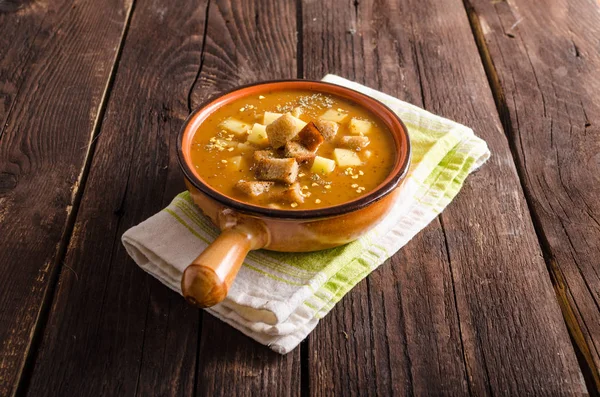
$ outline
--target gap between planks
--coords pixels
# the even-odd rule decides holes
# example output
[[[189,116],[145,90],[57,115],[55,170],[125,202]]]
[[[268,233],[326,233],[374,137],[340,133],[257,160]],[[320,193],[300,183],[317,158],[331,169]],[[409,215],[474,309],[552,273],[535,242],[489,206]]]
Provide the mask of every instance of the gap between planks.
[[[296,0],[296,67],[297,79],[304,79],[304,38],[303,9],[302,4],[303,0]],[[300,349],[300,397],[307,397],[311,395],[310,390],[310,371],[309,348],[308,337],[296,348]]]
[[[119,43],[105,87],[101,98],[81,171],[72,194],[71,209],[68,215],[63,235],[58,245],[55,265],[50,275],[47,289],[39,309],[36,323],[32,331],[29,346],[25,354],[25,359],[19,373],[19,379],[13,395],[25,395],[27,391],[39,349],[44,333],[50,311],[55,295],[56,286],[63,268],[65,257],[72,238],[75,223],[94,155],[97,138],[99,137],[106,108],[110,95],[126,38],[135,6],[136,0],[131,0],[131,4],[128,10]]]
[[[205,13],[205,20],[202,39],[202,43],[199,64],[195,77],[188,91],[187,100],[188,113],[191,114],[193,110],[192,101],[192,94],[201,74],[203,68],[205,56],[205,52],[206,40],[208,31],[210,12],[210,8],[211,0],[208,0],[207,3]]]
[[[208,28],[209,24],[211,0],[208,0],[206,5],[204,27],[203,31],[201,51],[198,69],[195,77],[189,89],[187,97],[187,105],[189,114],[191,114],[193,110],[192,101],[192,94],[201,74],[204,65],[206,42],[208,34]],[[201,349],[201,342],[204,314],[204,310],[198,308],[198,326],[196,342],[196,356],[193,380],[193,396],[198,396],[198,377],[203,364],[203,361],[200,355]]]
[[[523,171],[520,167],[516,167],[519,181],[523,189],[528,209],[532,219],[534,228],[555,293],[557,301],[559,305],[566,325],[583,375],[590,395],[597,395],[600,388],[600,373],[593,360],[589,345],[585,340],[583,332],[568,299],[570,292],[569,288],[560,269],[557,265],[551,253],[550,245],[543,230],[539,216],[533,209],[530,195],[525,187]],[[510,138],[512,133],[512,125],[506,100],[500,80],[487,45],[483,31],[479,21],[479,17],[469,0],[463,0],[464,5],[475,41],[479,52],[501,121],[505,135]],[[518,153],[513,139],[507,139],[513,160],[517,161]]]

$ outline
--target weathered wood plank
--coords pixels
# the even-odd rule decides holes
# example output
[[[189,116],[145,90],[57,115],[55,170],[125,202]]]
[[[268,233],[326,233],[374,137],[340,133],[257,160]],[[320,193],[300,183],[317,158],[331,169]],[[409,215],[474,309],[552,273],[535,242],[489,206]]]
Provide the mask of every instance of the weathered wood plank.
[[[346,5],[331,2],[324,7],[312,2],[303,2],[303,52],[306,77],[317,78],[328,72],[334,72],[378,88],[435,112],[471,126],[487,141],[494,155],[488,164],[468,181],[460,195],[441,217],[441,226],[435,222],[391,261],[398,269],[386,264],[355,290],[320,324],[310,338],[309,363],[311,393],[316,395],[341,394],[359,394],[363,391],[402,394],[524,394],[544,391],[553,395],[585,393],[585,387],[550,282],[508,147],[462,3],[458,1],[447,2],[400,0],[380,3],[367,1]],[[341,362],[352,362],[353,381],[343,381]],[[360,332],[356,338],[347,329]]]
[[[210,96],[243,84],[264,80],[296,77],[296,16],[294,3],[269,0],[245,1],[244,0],[210,2],[203,67],[191,96],[193,105],[197,106]],[[197,381],[197,391],[199,395],[251,396],[256,395],[292,396],[300,394],[300,348],[283,357],[272,352],[266,347],[254,342],[229,326],[205,314],[203,321],[201,342],[199,354],[200,359]]]
[[[538,229],[568,325],[589,369],[596,388],[600,390],[600,274],[599,270],[600,246],[600,82],[600,3],[587,1],[554,1],[549,7],[539,7],[529,2],[516,0],[507,2],[472,1],[468,9],[485,56],[488,73],[494,83],[494,90],[515,155],[519,171]]]
[[[430,391],[442,391],[452,395],[463,395],[468,393],[465,368],[451,283],[451,277],[443,235],[439,222],[434,222],[398,254],[356,287],[321,323],[310,338],[309,363],[311,393],[317,395],[345,395],[366,392],[382,395],[414,394],[426,394]],[[356,9],[351,5],[339,6],[324,15],[318,7],[308,4],[303,5],[304,35],[304,57],[306,77],[317,79],[330,71],[376,87],[383,87],[388,92],[416,104],[421,104],[421,93],[418,81],[419,77],[410,38],[412,31],[410,24],[397,24],[395,17],[411,12],[405,4],[393,3],[377,6],[368,2],[361,2]],[[339,365],[340,362],[353,362],[351,366]],[[406,84],[410,80],[417,84]]]
[[[58,1],[14,2],[23,4],[18,10],[3,3],[3,10],[14,10],[0,14],[0,259],[3,275],[0,280],[0,395],[6,396],[15,393],[35,332],[36,325],[55,283],[58,264],[73,223],[72,210],[80,196],[80,183],[87,169],[88,150],[96,125],[131,5],[131,0],[110,0],[103,3],[65,0]]]
[[[147,395],[191,395],[194,389],[200,312],[186,304],[182,298],[139,269],[127,255],[120,241],[122,232],[158,211],[184,188],[176,160],[176,136],[188,114],[188,94],[196,77],[200,64],[207,2],[181,1],[174,6],[151,0],[138,0],[135,4],[99,137],[85,190],[53,304],[28,389],[30,396],[58,395],[73,396],[91,395],[122,396]]]
[[[261,345],[233,329],[228,325],[209,315],[204,315],[203,320],[199,359],[200,359],[197,383],[197,395],[202,396],[300,396],[300,347],[284,357]]]

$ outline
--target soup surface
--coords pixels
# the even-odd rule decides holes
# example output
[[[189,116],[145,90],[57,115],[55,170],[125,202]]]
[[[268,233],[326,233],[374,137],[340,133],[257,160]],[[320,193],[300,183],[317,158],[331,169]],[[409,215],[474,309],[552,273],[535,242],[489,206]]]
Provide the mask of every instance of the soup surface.
[[[260,95],[244,97],[222,107],[207,118],[194,135],[191,154],[193,165],[201,178],[216,190],[233,198],[256,205],[276,208],[301,210],[328,207],[351,201],[372,191],[387,177],[395,162],[394,142],[389,129],[369,111],[350,101],[329,94],[293,90],[289,91],[274,91]]]

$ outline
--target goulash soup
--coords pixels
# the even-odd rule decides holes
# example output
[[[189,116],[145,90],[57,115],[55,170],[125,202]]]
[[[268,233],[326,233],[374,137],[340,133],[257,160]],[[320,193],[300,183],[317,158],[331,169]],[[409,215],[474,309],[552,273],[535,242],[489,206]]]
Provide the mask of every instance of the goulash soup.
[[[393,167],[396,156],[393,139],[388,128],[369,111],[350,101],[330,94],[291,90],[272,92],[241,98],[222,107],[209,116],[195,133],[191,153],[193,165],[204,182],[223,194],[251,204],[273,208],[305,210],[332,206],[351,201],[372,191],[386,178]]]

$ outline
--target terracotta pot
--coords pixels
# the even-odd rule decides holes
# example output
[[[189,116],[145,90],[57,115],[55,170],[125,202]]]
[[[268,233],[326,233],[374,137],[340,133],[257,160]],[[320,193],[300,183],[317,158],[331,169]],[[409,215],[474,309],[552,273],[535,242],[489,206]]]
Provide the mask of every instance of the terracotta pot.
[[[186,184],[196,204],[222,232],[216,240],[188,266],[183,275],[181,286],[184,297],[191,303],[199,307],[210,307],[223,300],[249,251],[262,248],[275,251],[298,252],[316,251],[345,244],[360,237],[380,222],[389,211],[398,195],[399,189],[410,163],[410,143],[406,127],[392,111],[380,102],[353,90],[324,82],[301,80],[288,80],[259,83],[239,88],[211,99],[189,116],[178,138],[178,160],[186,178]],[[312,210],[292,210],[265,208],[243,202],[218,192],[202,181],[191,162],[191,149],[193,136],[206,118],[220,107],[245,96],[256,96],[275,90],[306,90],[331,94],[350,100],[369,110],[385,124],[393,134],[396,154],[395,164],[389,176],[374,190],[344,204]]]

